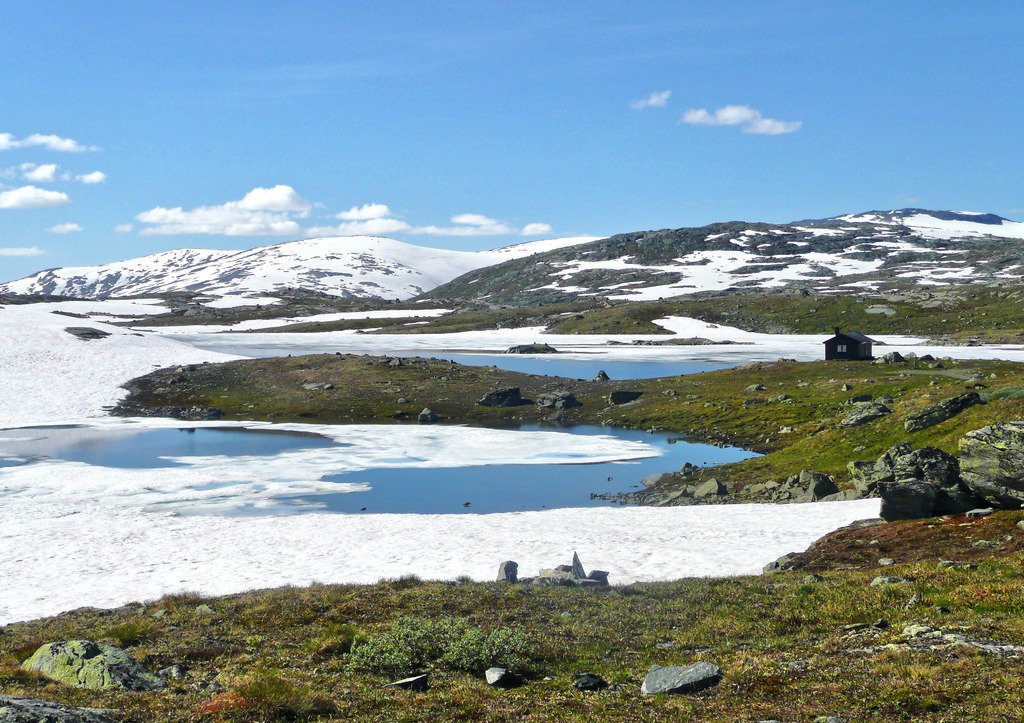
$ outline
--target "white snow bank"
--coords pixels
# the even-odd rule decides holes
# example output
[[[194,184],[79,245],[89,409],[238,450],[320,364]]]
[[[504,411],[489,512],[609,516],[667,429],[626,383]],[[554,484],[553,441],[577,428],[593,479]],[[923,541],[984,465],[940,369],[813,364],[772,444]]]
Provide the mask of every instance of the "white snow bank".
[[[120,385],[155,368],[174,364],[229,360],[230,356],[200,350],[180,342],[155,336],[144,337],[136,332],[92,320],[81,320],[51,313],[55,310],[80,310],[86,307],[108,313],[138,313],[139,301],[104,301],[19,305],[0,308],[0,424],[55,423],[59,421],[102,416],[104,408],[117,402],[123,395]],[[63,330],[75,326],[88,326],[108,332],[111,336],[101,339],[82,341]]]

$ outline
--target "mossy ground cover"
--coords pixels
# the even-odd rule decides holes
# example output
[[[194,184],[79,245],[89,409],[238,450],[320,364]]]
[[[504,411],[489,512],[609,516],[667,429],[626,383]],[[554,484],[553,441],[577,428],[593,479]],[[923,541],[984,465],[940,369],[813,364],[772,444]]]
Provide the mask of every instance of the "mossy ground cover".
[[[315,355],[209,364],[155,372],[130,383],[131,394],[118,410],[123,414],[174,414],[193,407],[216,407],[227,419],[347,423],[415,423],[416,415],[426,406],[441,416],[441,422],[511,426],[528,423],[591,424],[668,431],[694,441],[729,444],[766,453],[761,457],[707,471],[734,488],[785,478],[806,468],[828,473],[845,483],[847,462],[875,459],[897,442],[909,441],[914,447],[935,446],[953,453],[964,433],[994,423],[1024,418],[1024,364],[998,361],[944,361],[939,369],[925,363],[878,365],[862,362],[761,363],[730,370],[648,380],[593,382],[517,373],[490,367],[473,367],[437,360],[391,358],[347,355]],[[902,425],[907,416],[929,405],[981,384],[988,401],[936,426],[911,434]],[[482,407],[475,402],[493,388],[519,386],[525,399],[556,390],[571,391],[583,405],[559,414],[529,403],[509,408]],[[892,396],[891,415],[858,427],[844,428],[839,424],[852,409],[851,398],[865,394],[875,398]],[[624,405],[610,405],[608,395],[614,390],[641,390],[640,400]],[[765,386],[761,391],[745,391],[753,385]]]
[[[880,568],[872,557],[896,536],[910,550],[928,527],[913,521],[846,531],[832,548],[870,551],[864,559],[838,558],[839,571],[819,563],[820,580],[807,582],[805,570],[769,576],[647,583],[593,590],[406,579],[366,586],[328,585],[256,591],[211,600],[184,594],[106,611],[88,609],[0,628],[0,688],[4,693],[117,709],[130,721],[378,720],[429,721],[445,720],[552,721],[614,720],[808,721],[819,715],[844,715],[849,720],[1019,720],[1024,713],[1024,658],[996,656],[963,646],[937,650],[907,648],[901,630],[912,622],[1004,644],[1024,645],[1024,599],[1020,594],[1024,563],[1012,548],[986,550],[975,571],[939,568],[945,550],[928,547],[911,562]],[[89,639],[121,645],[153,670],[180,664],[188,671],[164,691],[145,693],[77,690],[21,670],[18,666],[40,643],[65,639]],[[725,677],[718,687],[695,696],[645,698],[639,684],[652,665],[688,664],[700,659],[720,664]],[[514,690],[490,689],[483,680],[468,637],[512,630],[527,684]],[[962,517],[947,521],[951,536],[1024,535],[1015,525],[1024,513],[999,513],[966,528]],[[383,687],[397,676],[425,670],[431,672],[431,689],[423,694]],[[585,693],[572,689],[574,674],[593,672],[622,687],[617,692]],[[411,651],[428,651],[411,668],[380,666],[376,662],[398,660]],[[906,584],[872,588],[870,581],[878,574],[906,577]],[[852,632],[843,626],[873,623],[883,618],[890,627]]]

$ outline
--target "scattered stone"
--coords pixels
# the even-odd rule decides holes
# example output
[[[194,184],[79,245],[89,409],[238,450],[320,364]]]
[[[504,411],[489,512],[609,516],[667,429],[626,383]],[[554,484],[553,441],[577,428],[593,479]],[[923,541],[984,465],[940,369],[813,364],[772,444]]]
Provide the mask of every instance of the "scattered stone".
[[[695,693],[716,686],[721,680],[721,671],[718,666],[707,662],[698,662],[690,665],[677,667],[668,667],[654,666],[644,679],[641,689],[642,695],[673,694],[686,694]]]
[[[977,540],[972,543],[972,547],[983,549],[995,549],[999,548],[1002,544],[998,541],[992,540]]]
[[[180,681],[186,677],[187,669],[184,665],[176,664],[162,669],[157,672],[157,675],[166,680],[168,679]]]
[[[676,646],[675,642],[671,641],[665,641],[667,642],[656,643],[654,648],[661,650],[667,650],[674,649]]]
[[[961,395],[943,400],[908,416],[904,423],[906,431],[913,432],[928,428],[941,423],[959,414],[971,406],[982,402],[980,395],[976,392],[970,392]]]
[[[875,364],[889,364],[906,363],[906,358],[898,352],[893,351],[885,354],[874,361]]]
[[[608,583],[609,572],[601,570],[592,570],[589,574],[586,579],[597,583],[602,586],[609,586],[609,581]]]
[[[96,340],[105,338],[110,336],[110,333],[99,329],[88,327],[67,327],[64,331],[82,340]]]
[[[511,354],[553,354],[558,353],[558,350],[546,343],[518,344],[507,349],[506,353]]]
[[[878,566],[891,566],[895,564],[895,560],[891,558],[886,557],[878,559]]]
[[[966,571],[974,570],[978,567],[976,563],[955,561],[951,560],[941,560],[938,564],[939,567],[947,569]]]
[[[498,582],[516,583],[518,580],[518,563],[514,561],[505,561],[500,564],[497,579]]]
[[[763,571],[766,574],[781,572],[792,569],[796,563],[795,553],[789,553],[791,554],[784,555],[764,566]]]
[[[822,576],[815,573],[811,573],[802,578],[802,584],[813,584],[819,582],[823,580]]]
[[[395,681],[386,685],[385,687],[394,688],[419,692],[424,692],[429,689],[428,674],[422,674]]]
[[[208,615],[214,612],[210,606],[206,604],[202,604],[194,608],[194,613],[201,615]]]
[[[433,412],[430,408],[424,408],[417,417],[417,421],[421,424],[431,424],[436,422],[439,420],[439,416]]]
[[[554,569],[541,569],[534,580],[534,584],[543,585],[570,585],[574,584],[574,578],[571,572]]]
[[[149,671],[125,651],[115,647],[86,640],[48,643],[40,647],[22,666],[25,670],[36,671],[54,680],[77,687],[92,688],[119,688],[135,691],[157,690],[165,686],[164,681]]]
[[[535,402],[536,405],[544,408],[565,409],[583,406],[572,392],[562,391],[555,392],[547,392],[539,394]]]
[[[511,407],[523,404],[523,400],[521,396],[521,391],[519,387],[510,387],[492,390],[488,392],[476,402],[478,405],[492,407]]]
[[[488,685],[497,688],[511,688],[516,687],[522,684],[522,678],[504,668],[498,667],[491,667],[485,671],[485,678]]]
[[[604,370],[600,370],[593,380],[599,382],[610,381],[610,377]]]
[[[575,676],[573,686],[577,690],[589,692],[596,692],[608,687],[609,685],[605,679],[599,675],[591,673],[583,673]]]
[[[757,383],[759,384],[753,384],[745,388],[744,392],[748,393],[752,393],[766,390],[766,386],[763,384]]]
[[[0,723],[113,723],[113,719],[107,716],[108,710],[77,707],[42,700],[4,695],[0,695]]]
[[[619,405],[628,403],[637,400],[642,396],[642,392],[631,390],[615,390],[609,395],[608,400],[612,405]]]

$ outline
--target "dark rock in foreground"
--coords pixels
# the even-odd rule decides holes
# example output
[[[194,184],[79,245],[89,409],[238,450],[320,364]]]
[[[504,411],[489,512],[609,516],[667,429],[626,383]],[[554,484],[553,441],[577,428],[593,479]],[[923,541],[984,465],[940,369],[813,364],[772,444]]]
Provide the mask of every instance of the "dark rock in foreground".
[[[610,403],[616,405],[628,403],[637,400],[642,396],[642,392],[630,390],[617,390],[610,393],[608,398]]]
[[[505,561],[500,564],[497,579],[498,582],[516,583],[518,580],[518,564],[514,561]]]
[[[608,687],[609,684],[601,676],[590,673],[584,673],[575,676],[573,687],[579,690],[592,692],[601,690]]]
[[[110,333],[102,330],[90,327],[67,327],[64,331],[82,340],[94,340],[109,337]]]
[[[0,695],[0,723],[113,723],[113,719],[106,715],[109,711],[70,706],[42,700]]]
[[[485,678],[488,685],[497,688],[511,688],[516,687],[522,684],[522,678],[518,675],[504,668],[498,667],[491,667],[485,671]]]
[[[715,686],[721,681],[721,671],[719,667],[707,662],[700,662],[689,665],[678,667],[666,667],[654,666],[645,678],[640,691],[645,695],[668,694],[686,694],[695,693]]]

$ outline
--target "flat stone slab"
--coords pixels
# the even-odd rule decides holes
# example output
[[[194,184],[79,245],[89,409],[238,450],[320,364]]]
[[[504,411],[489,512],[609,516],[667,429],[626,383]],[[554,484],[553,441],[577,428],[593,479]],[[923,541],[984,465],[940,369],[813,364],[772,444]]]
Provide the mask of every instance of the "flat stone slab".
[[[107,710],[76,707],[43,700],[0,695],[0,723],[113,723],[114,719],[110,718]]]

